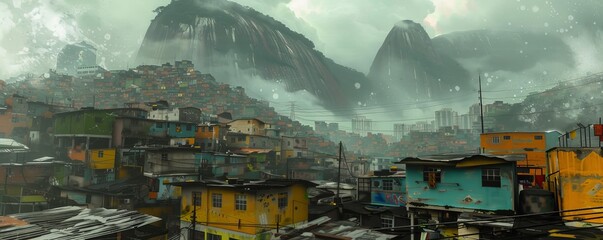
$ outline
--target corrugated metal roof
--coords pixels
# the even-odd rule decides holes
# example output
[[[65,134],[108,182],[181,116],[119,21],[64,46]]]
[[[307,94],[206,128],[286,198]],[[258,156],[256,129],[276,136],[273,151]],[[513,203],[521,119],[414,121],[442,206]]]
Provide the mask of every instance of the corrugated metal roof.
[[[480,154],[443,154],[441,155],[437,155],[414,157],[407,157],[403,159],[398,162],[404,164],[404,163],[420,161],[435,162],[456,162],[465,160],[484,159],[499,160],[503,160],[509,162],[521,161],[525,159],[525,155],[502,155]]]
[[[0,239],[12,240],[31,239],[41,240],[52,239],[89,239],[114,234],[146,225],[162,219],[134,211],[102,208],[90,209],[72,206],[67,206],[43,211],[10,215],[4,218],[15,219],[10,222],[20,223],[0,228]]]

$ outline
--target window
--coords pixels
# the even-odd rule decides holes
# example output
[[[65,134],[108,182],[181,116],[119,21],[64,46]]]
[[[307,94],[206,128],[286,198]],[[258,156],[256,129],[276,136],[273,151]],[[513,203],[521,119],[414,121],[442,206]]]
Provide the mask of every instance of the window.
[[[389,179],[385,180],[383,180],[382,189],[385,190],[393,190],[393,180]]]
[[[238,139],[238,141],[245,141],[245,136],[239,136]]]
[[[501,185],[500,169],[498,168],[486,168],[482,169],[482,186],[485,187],[500,187]]]
[[[202,231],[192,230],[193,229],[189,230],[189,238],[187,239],[196,240],[204,240],[205,238],[205,232]],[[193,235],[194,232],[194,237]]]
[[[213,132],[213,127],[211,126],[209,127],[208,128],[208,132]]]
[[[286,192],[282,192],[284,193],[279,193],[278,200],[278,205],[279,209],[283,209],[287,207],[288,205],[288,193]]]
[[[538,135],[534,136],[534,139],[537,140],[542,140],[543,138],[543,136],[541,135]]]
[[[424,168],[423,176],[423,180],[427,182],[429,181],[430,175],[433,175],[436,183],[440,183],[441,181],[441,169],[439,168],[431,168],[428,167]]]
[[[195,206],[201,206],[202,193],[200,192],[192,192],[193,204]]]
[[[162,153],[161,156],[161,161],[167,161],[168,159],[168,154],[166,153]]]
[[[156,124],[156,128],[163,128],[163,123],[159,122],[157,123]]]
[[[192,129],[192,125],[186,125],[186,129],[187,131],[191,131]]]
[[[382,215],[381,218],[381,227],[386,228],[390,228],[394,227],[394,217],[390,215]]]
[[[98,151],[97,157],[100,158],[104,157],[104,153],[101,149],[100,151]]]
[[[221,208],[222,206],[222,194],[218,193],[212,193],[212,206],[216,208]]]
[[[223,238],[221,237],[223,236],[219,235],[208,233],[207,236],[208,236],[208,240],[220,240]]]
[[[503,139],[506,140],[510,140],[511,138],[511,136],[503,136]]]
[[[358,191],[371,191],[371,179],[369,178],[358,178],[358,184],[357,182],[358,187]]]
[[[492,137],[492,143],[495,144],[499,144],[500,142],[500,137],[496,136],[494,137]]]
[[[246,197],[244,194],[236,194],[235,197],[235,210],[241,210],[245,211],[246,209],[247,202]]]

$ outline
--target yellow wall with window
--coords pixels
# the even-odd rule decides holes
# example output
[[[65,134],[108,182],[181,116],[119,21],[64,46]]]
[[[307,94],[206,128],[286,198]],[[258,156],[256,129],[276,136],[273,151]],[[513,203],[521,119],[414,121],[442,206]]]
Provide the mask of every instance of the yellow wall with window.
[[[222,235],[224,239],[232,236],[234,232],[249,236],[253,235],[257,237],[277,228],[277,221],[279,226],[302,223],[308,221],[308,200],[306,194],[307,186],[302,184],[295,184],[285,187],[278,187],[270,186],[259,189],[247,190],[243,187],[230,187],[202,186],[190,187],[183,184],[183,191],[181,221],[191,223],[193,213],[193,192],[201,193],[201,205],[196,207],[196,222],[200,225],[207,225],[206,233]],[[246,209],[237,209],[237,195],[246,198]],[[214,200],[220,199],[213,194],[221,194],[221,207],[214,205]]]
[[[115,168],[116,149],[95,149],[89,151],[89,165],[91,169],[111,169]]]

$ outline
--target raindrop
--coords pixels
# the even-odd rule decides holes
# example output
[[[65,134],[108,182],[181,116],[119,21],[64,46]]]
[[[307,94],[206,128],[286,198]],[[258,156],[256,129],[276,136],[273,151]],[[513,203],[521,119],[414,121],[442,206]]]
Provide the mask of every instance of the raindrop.
[[[528,44],[527,40],[526,42],[524,42],[525,45],[529,45]]]
[[[523,50],[520,50],[519,53],[522,54],[523,54]]]
[[[545,27],[549,27],[549,23],[547,22],[545,22],[544,25]]]
[[[455,89],[456,91],[460,91],[460,87],[459,86],[455,86]]]
[[[532,107],[530,111],[533,113],[536,112],[536,109]]]
[[[49,78],[50,76],[50,74],[48,73],[44,73],[44,78]]]
[[[454,90],[450,89],[448,90],[451,92]]]
[[[539,11],[539,7],[537,6],[533,6],[532,9],[533,12],[535,13]]]
[[[361,84],[357,82],[357,83],[354,84],[354,85],[356,89],[360,89],[361,85]]]
[[[521,7],[520,5],[520,10],[523,11],[527,10],[526,9],[526,6],[522,5]]]
[[[484,73],[484,75],[485,77],[489,77],[489,73]]]
[[[111,39],[111,35],[108,33],[104,35],[104,37],[106,40],[110,40]]]
[[[570,106],[570,104],[568,103],[564,103],[564,106],[567,108],[571,107]]]
[[[360,106],[362,106],[362,103],[359,101],[357,104]]]
[[[279,94],[278,93],[274,93],[272,97],[274,98],[272,99],[278,99],[279,98]]]
[[[573,21],[574,20],[574,16],[573,15],[569,15],[568,18],[569,21]]]

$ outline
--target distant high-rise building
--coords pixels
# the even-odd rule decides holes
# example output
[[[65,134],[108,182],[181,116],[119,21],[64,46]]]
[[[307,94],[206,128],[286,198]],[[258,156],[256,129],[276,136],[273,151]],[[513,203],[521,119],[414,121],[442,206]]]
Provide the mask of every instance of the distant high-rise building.
[[[329,123],[328,126],[329,131],[338,131],[339,129],[339,124],[337,123]]]
[[[369,132],[372,131],[372,120],[365,118],[367,117],[362,116],[358,116],[352,119],[352,131],[353,133],[357,133],[361,135],[365,135]]]
[[[443,127],[449,127],[453,126],[458,125],[458,113],[450,108],[444,108],[438,111],[435,111],[435,129],[437,130]]]
[[[314,130],[319,133],[323,133],[327,131],[328,130],[328,126],[326,122],[322,121],[315,121],[315,128]]]
[[[399,124],[394,124],[394,137],[396,141],[400,141],[403,137],[403,136],[407,134],[408,126],[405,124],[397,123]]]
[[[474,120],[470,114],[463,114],[459,116],[459,129],[465,129],[463,130],[472,129],[472,124]]]
[[[66,45],[59,53],[57,57],[57,62],[56,69],[57,73],[65,74],[74,76],[78,73],[78,68],[83,67],[91,67],[96,66],[96,49],[91,45],[85,42],[79,43]]]

